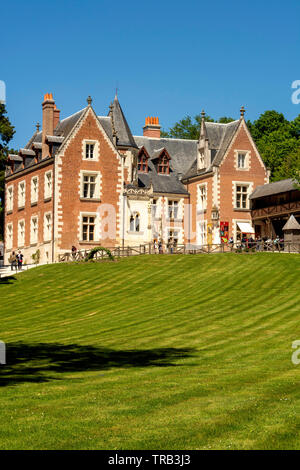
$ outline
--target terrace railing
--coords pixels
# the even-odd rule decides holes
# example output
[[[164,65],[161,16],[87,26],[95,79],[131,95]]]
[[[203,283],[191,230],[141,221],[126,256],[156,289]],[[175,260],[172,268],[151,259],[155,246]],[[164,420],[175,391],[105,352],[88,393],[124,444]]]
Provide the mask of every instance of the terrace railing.
[[[265,242],[244,242],[230,243],[197,245],[185,244],[179,244],[171,246],[164,245],[160,251],[158,247],[151,243],[136,246],[116,247],[107,247],[111,252],[114,257],[118,258],[150,254],[202,254],[225,253],[231,252],[236,253],[274,252],[296,253],[300,253],[300,243],[294,242],[279,242],[269,241]],[[59,262],[79,262],[85,260],[91,250],[79,250],[75,252],[69,252],[59,255]],[[103,250],[94,254],[94,260],[99,261],[108,259],[108,254]]]

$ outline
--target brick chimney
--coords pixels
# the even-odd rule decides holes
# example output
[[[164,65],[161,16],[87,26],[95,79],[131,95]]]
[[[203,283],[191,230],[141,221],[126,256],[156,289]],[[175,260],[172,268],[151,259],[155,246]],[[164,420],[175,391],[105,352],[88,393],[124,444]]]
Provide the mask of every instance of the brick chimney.
[[[53,125],[53,129],[55,129],[58,124],[60,120],[60,110],[57,109],[55,103],[54,105],[54,112]]]
[[[49,153],[49,146],[46,141],[46,135],[53,135],[54,125],[54,109],[55,103],[53,99],[52,93],[48,93],[44,95],[44,100],[42,104],[42,158],[48,157]]]
[[[161,127],[159,123],[159,118],[157,117],[146,117],[145,120],[145,125],[143,128],[143,136],[151,137],[160,139],[160,129]]]

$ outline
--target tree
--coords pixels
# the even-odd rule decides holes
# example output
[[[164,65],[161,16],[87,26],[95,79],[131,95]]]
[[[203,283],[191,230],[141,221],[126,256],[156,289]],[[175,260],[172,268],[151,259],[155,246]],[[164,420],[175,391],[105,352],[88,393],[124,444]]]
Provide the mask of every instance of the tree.
[[[201,123],[201,115],[197,115],[193,118],[187,115],[186,117],[179,121],[174,124],[175,125],[168,130],[170,131],[162,131],[160,135],[163,137],[185,139],[199,140],[199,138]],[[229,117],[221,117],[218,122],[221,123],[227,123],[233,121],[233,118]],[[215,122],[214,119],[209,116],[205,116],[205,122]]]
[[[4,199],[5,193],[4,188],[5,168],[5,164],[9,151],[8,144],[12,138],[15,132],[14,128],[11,124],[7,116],[6,108],[4,104],[0,104],[0,239],[3,239],[3,230],[4,208]]]

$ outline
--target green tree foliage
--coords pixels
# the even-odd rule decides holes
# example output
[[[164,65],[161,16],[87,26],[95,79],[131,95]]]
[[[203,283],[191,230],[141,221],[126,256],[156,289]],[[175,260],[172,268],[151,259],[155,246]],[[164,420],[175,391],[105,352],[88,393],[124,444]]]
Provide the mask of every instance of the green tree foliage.
[[[9,151],[8,144],[12,138],[15,132],[14,130],[14,126],[12,126],[7,116],[7,113],[4,105],[0,103],[0,239],[3,239],[3,227],[4,205],[4,180],[5,164]]]

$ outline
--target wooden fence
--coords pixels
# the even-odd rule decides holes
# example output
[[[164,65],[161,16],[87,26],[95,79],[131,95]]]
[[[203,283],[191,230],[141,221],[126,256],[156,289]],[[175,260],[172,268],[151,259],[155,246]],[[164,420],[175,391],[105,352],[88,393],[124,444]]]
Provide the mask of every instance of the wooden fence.
[[[224,253],[232,252],[237,253],[273,252],[277,252],[300,253],[300,243],[286,242],[276,243],[272,242],[263,242],[239,243],[227,244],[209,244],[200,246],[179,244],[172,247],[163,246],[162,250],[160,250],[151,243],[136,246],[116,247],[107,247],[111,252],[113,256],[117,258],[150,254],[201,254]],[[65,262],[84,261],[91,250],[80,250],[75,252],[69,252],[59,255],[59,262]],[[94,254],[94,260],[100,261],[108,258],[108,255],[103,249]]]

